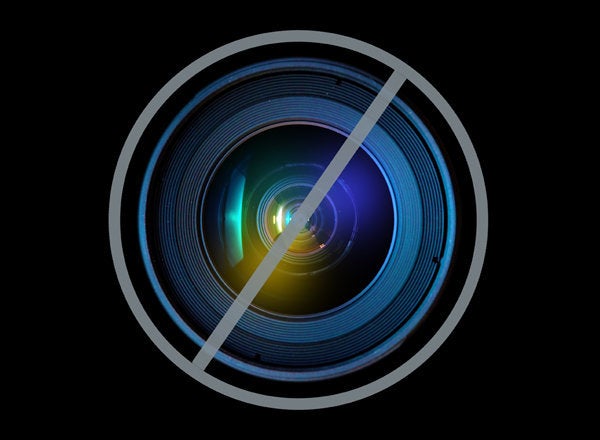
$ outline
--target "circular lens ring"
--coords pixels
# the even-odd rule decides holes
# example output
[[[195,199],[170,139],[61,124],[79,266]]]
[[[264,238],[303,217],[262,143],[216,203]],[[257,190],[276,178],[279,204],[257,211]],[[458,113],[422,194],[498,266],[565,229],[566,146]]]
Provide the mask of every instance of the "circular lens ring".
[[[442,156],[433,138],[415,113],[396,97],[387,112],[365,140],[363,147],[376,162],[387,179],[391,178],[390,191],[402,215],[395,228],[399,234],[392,242],[391,252],[377,274],[355,301],[323,318],[297,321],[281,320],[247,310],[215,357],[226,364],[251,374],[272,379],[300,381],[326,379],[364,368],[393,350],[411,332],[434,301],[450,261],[454,237],[455,217],[452,185]],[[222,156],[222,148],[262,127],[295,119],[320,122],[348,135],[382,85],[379,81],[346,67],[322,60],[289,59],[256,64],[228,75],[199,93],[174,120],[159,144],[145,177],[140,212],[140,227],[147,271],[155,277],[156,261],[165,261],[167,276],[172,280],[169,290],[178,296],[177,308],[172,306],[173,298],[159,282],[153,285],[178,326],[201,347],[204,342],[201,328],[208,334],[231,305],[233,292],[224,292],[222,274],[195,244],[201,241],[193,225],[204,188],[201,184],[208,177],[206,164]],[[147,245],[146,228],[153,217],[146,204],[152,182],[160,182],[157,234],[161,244],[158,252]],[[159,176],[154,175],[155,164],[169,145],[166,170]],[[332,72],[345,80],[342,87],[331,90]],[[257,352],[268,367],[255,363]],[[369,332],[356,333],[368,326]],[[199,297],[198,292],[211,292]]]

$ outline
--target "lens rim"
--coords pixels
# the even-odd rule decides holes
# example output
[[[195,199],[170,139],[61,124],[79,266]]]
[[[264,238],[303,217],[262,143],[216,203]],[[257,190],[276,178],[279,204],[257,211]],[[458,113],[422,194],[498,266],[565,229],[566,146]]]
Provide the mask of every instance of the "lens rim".
[[[452,256],[456,223],[453,188],[445,160],[435,140],[417,114],[396,96],[391,103],[396,111],[384,115],[364,141],[364,149],[380,169],[394,201],[395,224],[390,253],[376,275],[357,298],[324,319],[284,321],[255,312],[248,307],[215,359],[248,374],[273,380],[301,382],[332,379],[366,368],[391,353],[413,332],[434,303],[439,293]],[[173,237],[165,246],[172,246],[173,240],[185,246],[186,252],[176,258],[175,279],[180,280],[190,272],[187,290],[177,310],[170,295],[158,280],[155,253],[149,246],[147,201],[153,182],[169,182],[169,176],[153,176],[159,160],[182,124],[194,124],[191,116],[197,108],[222,102],[232,105],[231,96],[219,94],[224,89],[246,96],[241,85],[262,80],[275,70],[284,76],[306,68],[322,79],[334,72],[354,87],[354,93],[365,93],[364,101],[371,101],[383,84],[361,72],[329,61],[295,58],[271,60],[241,68],[207,86],[192,99],[176,117],[160,139],[145,175],[140,198],[139,227],[143,259],[154,289],[167,312],[184,333],[201,348],[206,341],[202,329],[208,334],[229,307],[236,292],[221,293],[229,287],[210,259],[189,247],[199,241],[176,229],[162,233]],[[236,112],[227,107],[227,116],[200,142],[194,131],[181,133],[182,139],[192,139],[193,157],[180,158],[178,165],[169,165],[171,169],[186,170],[192,162],[202,163],[215,161],[211,156],[227,157],[232,150],[223,150],[223,139],[241,139],[259,126],[298,117],[338,126],[347,137],[360,116],[360,110],[345,103],[355,95],[336,101],[328,98],[305,96],[261,97],[250,106],[245,101]],[[184,181],[165,191],[171,198],[167,204],[172,210],[179,206],[176,216],[164,223],[172,230],[179,217],[181,231],[198,222],[192,218],[195,209],[187,209],[198,198],[194,196],[183,205],[172,198]],[[206,194],[206,183],[194,170],[192,182],[198,188],[181,190],[188,194]],[[197,258],[205,258],[204,264],[212,269],[210,277],[197,269]],[[439,263],[434,265],[426,254],[436,247]],[[255,362],[256,354],[269,353],[270,361]],[[165,248],[159,252],[159,259],[173,254],[174,250]],[[359,338],[354,336],[357,331],[368,326],[370,330]],[[198,298],[197,289],[211,292]],[[224,114],[218,106],[208,113]],[[443,221],[435,227],[426,219]],[[208,142],[219,138],[218,148]],[[260,88],[263,94],[267,91],[264,84]],[[203,130],[207,121],[201,119]],[[395,176],[395,186],[389,182]],[[419,135],[419,141],[410,140]]]

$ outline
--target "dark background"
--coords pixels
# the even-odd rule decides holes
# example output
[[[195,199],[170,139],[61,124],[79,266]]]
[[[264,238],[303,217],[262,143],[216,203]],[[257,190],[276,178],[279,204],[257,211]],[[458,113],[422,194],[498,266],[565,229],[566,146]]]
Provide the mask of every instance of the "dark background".
[[[61,232],[54,244],[71,255],[65,261],[52,252],[47,258],[60,260],[51,282],[57,292],[52,299],[53,306],[60,305],[60,313],[52,321],[55,343],[48,347],[53,371],[43,381],[43,407],[62,413],[51,424],[71,429],[65,418],[74,418],[85,426],[109,430],[119,427],[188,430],[201,437],[206,425],[268,437],[286,435],[285,430],[312,437],[322,431],[350,433],[365,429],[401,436],[408,432],[478,432],[512,432],[519,426],[536,427],[543,407],[555,408],[556,390],[544,378],[554,359],[547,354],[547,329],[535,318],[545,300],[536,285],[538,275],[531,272],[531,262],[544,258],[545,249],[540,247],[538,211],[545,201],[540,182],[528,178],[532,158],[540,151],[529,132],[538,95],[534,67],[545,62],[540,48],[547,44],[527,32],[528,20],[516,13],[491,20],[483,14],[476,20],[450,18],[440,11],[434,23],[426,15],[390,14],[382,21],[376,15],[347,19],[333,15],[276,12],[276,20],[256,11],[239,25],[229,23],[225,15],[172,10],[154,21],[108,13],[105,20],[78,23],[56,44],[63,54],[53,60],[57,96],[68,89],[67,112],[55,126],[66,147],[53,149],[52,160],[63,163],[53,176],[65,203],[50,198],[51,211],[60,213]],[[113,269],[108,240],[108,204],[112,175],[123,143],[139,114],[160,88],[180,70],[207,52],[235,39],[262,32],[287,29],[324,30],[358,38],[392,53],[418,71],[446,98],[465,126],[478,152],[488,191],[490,225],[488,249],[483,274],[469,308],[449,338],[427,362],[398,384],[368,399],[337,408],[295,412],[259,408],[229,399],[197,383],[164,357],[144,333],[127,306]]]

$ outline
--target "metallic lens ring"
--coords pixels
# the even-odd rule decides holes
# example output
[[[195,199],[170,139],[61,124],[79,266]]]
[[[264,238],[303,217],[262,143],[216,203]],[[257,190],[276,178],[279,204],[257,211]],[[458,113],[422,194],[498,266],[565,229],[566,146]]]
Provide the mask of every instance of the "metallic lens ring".
[[[266,219],[264,203],[305,173],[295,175],[304,163],[318,163],[323,170],[344,140],[340,135],[334,145],[327,146],[322,138],[328,130],[310,141],[296,143],[306,130],[316,129],[307,121],[297,126],[283,120],[319,121],[319,127],[339,126],[346,137],[361,114],[360,108],[373,100],[381,84],[357,71],[326,60],[289,59],[264,62],[242,70],[249,74],[231,73],[207,88],[211,92],[200,93],[175,119],[155,152],[162,159],[160,175],[152,165],[147,169],[140,213],[140,230],[159,238],[159,245],[153,250],[142,240],[148,250],[145,261],[148,272],[168,282],[153,285],[162,301],[183,312],[170,314],[175,322],[200,348],[204,343],[203,333],[210,333],[219,316],[209,304],[216,301],[229,308],[237,292],[268,249],[249,257],[249,251],[260,247],[261,224]],[[339,244],[337,263],[344,255],[347,269],[336,264],[337,276],[325,274],[333,266],[323,265],[310,272],[311,278],[279,280],[272,275],[272,288],[263,295],[262,305],[275,304],[282,295],[292,299],[291,289],[296,287],[304,299],[310,292],[317,301],[325,295],[349,295],[335,290],[360,288],[325,315],[315,312],[299,314],[302,320],[280,319],[279,305],[276,314],[265,315],[251,305],[215,358],[227,365],[250,374],[278,380],[299,381],[320,380],[359,370],[389,353],[409,335],[435,299],[451,258],[455,217],[452,188],[446,166],[432,137],[427,144],[421,134],[428,130],[408,106],[396,98],[374,132],[380,138],[369,137],[339,180],[350,188],[350,215],[358,208],[359,231],[354,240]],[[343,280],[365,270],[363,265],[376,257],[375,251],[382,255],[380,268],[343,288]],[[389,229],[390,241],[381,242],[380,233],[385,232],[377,210],[386,204],[392,222],[405,227]],[[336,183],[328,194],[339,208],[346,196],[342,183]],[[320,274],[333,290],[316,294],[313,279]],[[274,132],[300,127],[291,138],[267,137]],[[210,166],[223,152],[227,153],[208,180]],[[215,275],[230,289],[210,288]],[[352,216],[344,213],[337,225],[349,224],[352,233]],[[347,258],[347,248],[362,254],[361,260]],[[346,80],[340,86],[329,76],[333,71]],[[244,274],[238,266],[248,259],[251,271]],[[316,172],[306,187],[313,186],[320,175]],[[374,179],[385,181],[382,193]],[[200,228],[189,227],[199,222],[195,214],[200,211]],[[382,163],[392,164],[389,172],[383,171]],[[255,161],[258,172],[246,168]],[[203,267],[197,263],[203,258],[209,260]],[[159,200],[155,208],[146,200]],[[282,157],[272,166],[272,156]],[[203,255],[199,243],[204,243],[206,251]],[[250,113],[241,122],[238,116]],[[257,139],[270,139],[256,145]],[[247,139],[240,146],[236,139]],[[286,174],[276,172],[287,167]],[[260,296],[254,301],[261,306]],[[214,272],[204,270],[210,265]]]

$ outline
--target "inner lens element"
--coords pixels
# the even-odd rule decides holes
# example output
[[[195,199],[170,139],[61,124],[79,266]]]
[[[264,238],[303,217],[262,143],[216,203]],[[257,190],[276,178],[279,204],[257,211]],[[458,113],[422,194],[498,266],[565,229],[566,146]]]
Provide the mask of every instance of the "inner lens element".
[[[262,129],[243,140],[219,165],[208,187],[202,209],[200,229],[209,255],[218,275],[234,293],[239,292],[293,216],[347,137],[331,129],[312,123],[287,122]],[[305,226],[253,302],[253,306],[263,311],[293,316],[312,315],[340,306],[358,296],[376,277],[390,252],[394,226],[394,206],[386,178],[374,160],[364,149],[360,149],[312,216],[306,219]]]

